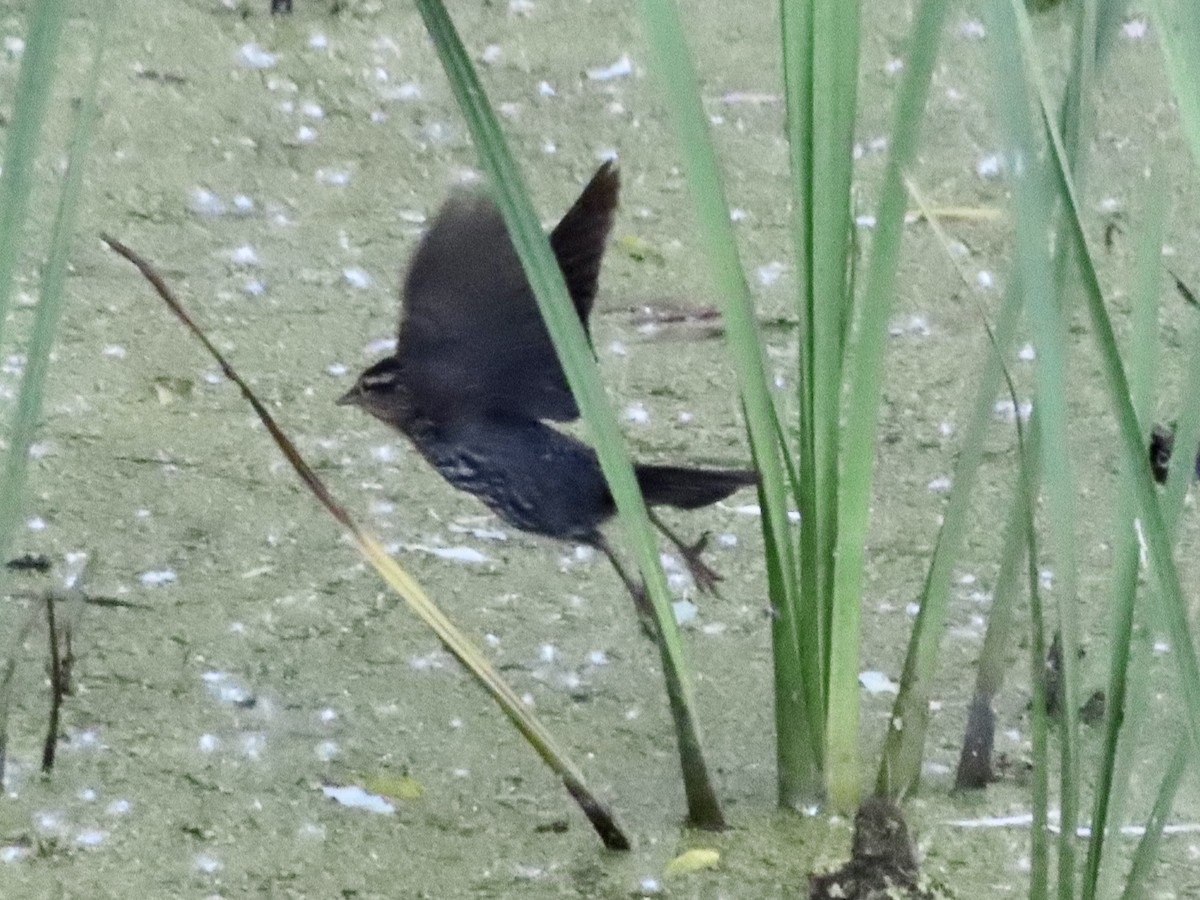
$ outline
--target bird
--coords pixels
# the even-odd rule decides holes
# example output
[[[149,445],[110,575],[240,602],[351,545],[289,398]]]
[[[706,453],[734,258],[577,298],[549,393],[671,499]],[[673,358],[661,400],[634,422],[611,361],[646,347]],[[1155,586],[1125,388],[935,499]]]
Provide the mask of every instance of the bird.
[[[502,216],[487,193],[457,192],[442,206],[412,257],[401,291],[401,319],[394,353],[365,369],[337,404],[357,407],[403,433],[448,483],[479,498],[501,519],[521,531],[594,547],[607,557],[634,598],[645,625],[650,614],[644,588],[625,569],[600,528],[617,510],[593,448],[550,423],[574,421],[580,414]],[[548,238],[585,332],[597,292],[602,259],[618,206],[620,176],[616,163],[604,161]],[[759,482],[755,470],[636,463],[635,474],[654,524],[679,551],[699,588],[713,593],[721,576],[701,560],[708,534],[689,544],[673,532],[652,509],[660,505],[690,510],[710,505]]]
[[[1175,435],[1175,425],[1166,426],[1161,424],[1153,426],[1148,447],[1148,453],[1154,478],[1157,483],[1165,484],[1168,476],[1170,460],[1174,449]],[[1194,477],[1200,480],[1200,451],[1198,451],[1194,466]]]

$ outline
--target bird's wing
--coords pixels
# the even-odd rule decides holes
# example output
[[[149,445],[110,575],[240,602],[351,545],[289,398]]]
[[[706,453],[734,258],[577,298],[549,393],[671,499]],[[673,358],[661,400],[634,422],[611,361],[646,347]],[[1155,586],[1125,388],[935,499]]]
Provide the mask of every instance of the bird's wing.
[[[465,194],[445,203],[415,254],[407,276],[397,351],[411,384],[438,407],[432,411],[451,417],[483,411],[536,419],[572,420],[579,414],[523,270],[500,213],[488,197]],[[615,211],[619,179],[614,165],[604,164],[551,235],[552,245],[584,327],[595,296],[600,262]]]

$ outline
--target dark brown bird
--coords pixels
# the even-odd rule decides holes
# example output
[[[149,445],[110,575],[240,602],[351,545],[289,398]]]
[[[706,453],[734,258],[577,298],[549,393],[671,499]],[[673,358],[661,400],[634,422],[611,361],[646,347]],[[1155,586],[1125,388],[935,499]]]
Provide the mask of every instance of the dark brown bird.
[[[616,509],[593,449],[545,422],[578,419],[579,412],[500,212],[487,196],[463,193],[445,203],[414,255],[403,289],[403,309],[395,354],[369,367],[338,403],[357,406],[403,433],[452,486],[476,495],[508,524],[525,531],[593,546],[605,553],[644,610],[643,589],[624,570],[599,529]],[[601,261],[618,202],[619,172],[611,161],[601,166],[549,238],[585,332],[596,294]],[[696,510],[757,482],[754,471],[636,464],[637,480],[648,504]],[[652,514],[652,521],[681,552],[698,586],[711,591],[720,577],[699,558],[707,536],[689,546]]]

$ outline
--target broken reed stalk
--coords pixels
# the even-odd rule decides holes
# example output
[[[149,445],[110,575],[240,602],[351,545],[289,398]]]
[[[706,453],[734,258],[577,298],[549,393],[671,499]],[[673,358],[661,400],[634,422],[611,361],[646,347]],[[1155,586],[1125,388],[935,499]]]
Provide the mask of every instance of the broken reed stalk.
[[[158,273],[133,250],[108,235],[101,235],[102,240],[115,252],[135,266],[181,323],[198,339],[220,367],[224,375],[238,387],[296,473],[324,508],[349,532],[361,554],[434,632],[444,645],[489,693],[525,739],[558,776],[608,849],[629,850],[631,842],[610,810],[588,788],[580,771],[558,747],[552,736],[478,650],[429,599],[417,583],[386,552],[378,541],[355,522],[298,452],[263,404],[188,314]]]

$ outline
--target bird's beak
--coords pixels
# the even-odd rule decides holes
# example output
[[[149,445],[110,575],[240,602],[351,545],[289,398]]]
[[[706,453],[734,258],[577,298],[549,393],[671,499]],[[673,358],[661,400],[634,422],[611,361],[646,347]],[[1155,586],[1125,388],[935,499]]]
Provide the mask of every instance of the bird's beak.
[[[341,406],[354,405],[358,405],[361,392],[357,384],[337,400],[336,404]]]

